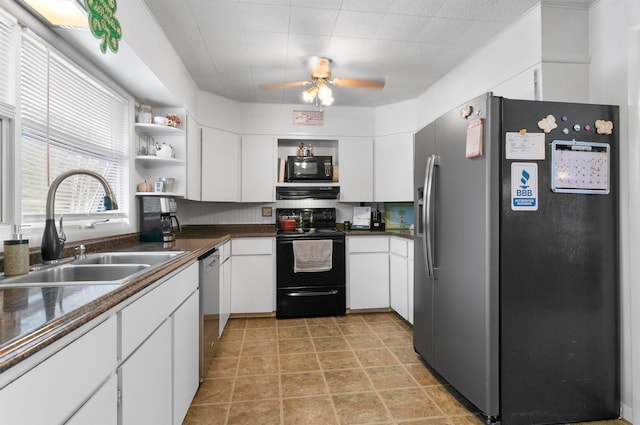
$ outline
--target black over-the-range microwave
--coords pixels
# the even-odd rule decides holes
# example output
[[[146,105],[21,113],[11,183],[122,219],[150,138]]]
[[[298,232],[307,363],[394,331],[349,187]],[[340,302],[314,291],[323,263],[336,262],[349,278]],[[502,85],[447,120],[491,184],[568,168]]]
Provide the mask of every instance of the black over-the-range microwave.
[[[287,156],[287,181],[291,182],[302,181],[332,181],[333,175],[332,156]]]

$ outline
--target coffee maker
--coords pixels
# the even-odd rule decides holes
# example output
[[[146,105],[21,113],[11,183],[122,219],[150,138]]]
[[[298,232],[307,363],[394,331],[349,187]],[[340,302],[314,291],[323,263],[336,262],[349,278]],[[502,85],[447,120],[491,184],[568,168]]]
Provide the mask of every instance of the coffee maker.
[[[180,232],[180,225],[176,215],[177,211],[177,204],[176,199],[172,197],[154,196],[139,196],[140,204],[140,221],[140,240],[144,242],[170,242],[174,240],[177,232]]]

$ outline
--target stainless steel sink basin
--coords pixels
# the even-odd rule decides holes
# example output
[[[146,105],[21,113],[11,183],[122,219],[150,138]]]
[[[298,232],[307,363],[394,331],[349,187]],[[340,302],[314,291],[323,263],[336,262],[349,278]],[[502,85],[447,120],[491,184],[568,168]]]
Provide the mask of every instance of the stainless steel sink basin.
[[[84,259],[75,260],[72,264],[145,264],[151,266],[161,264],[183,253],[182,251],[174,251],[170,252],[116,252],[100,254],[90,254]]]
[[[86,285],[98,284],[111,285],[121,285],[130,281],[134,278],[160,266],[164,263],[184,253],[184,251],[173,251],[169,252],[117,252],[98,254],[90,254],[85,258],[42,268],[20,276],[0,278],[0,289],[18,287],[51,286]]]

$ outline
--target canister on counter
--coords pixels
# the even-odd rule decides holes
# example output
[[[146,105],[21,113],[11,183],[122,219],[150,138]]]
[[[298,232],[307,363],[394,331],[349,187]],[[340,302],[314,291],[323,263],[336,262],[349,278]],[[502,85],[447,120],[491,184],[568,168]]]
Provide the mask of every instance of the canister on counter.
[[[4,274],[7,276],[11,276],[27,274],[29,271],[29,243],[28,239],[22,239],[22,235],[20,232],[20,226],[14,224],[12,239],[4,241]]]

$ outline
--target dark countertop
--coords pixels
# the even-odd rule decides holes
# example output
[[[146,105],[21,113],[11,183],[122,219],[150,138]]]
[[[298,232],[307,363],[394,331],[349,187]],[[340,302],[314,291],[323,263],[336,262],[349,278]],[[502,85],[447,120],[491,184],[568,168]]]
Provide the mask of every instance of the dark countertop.
[[[139,242],[136,234],[71,243],[65,249],[63,257],[73,256],[73,248],[81,243],[86,245],[88,253],[115,251],[152,251],[172,250],[185,251],[184,255],[178,256],[165,264],[123,285],[69,285],[0,289],[0,373],[8,369],[118,305],[151,285],[171,272],[197,260],[200,255],[232,238],[247,237],[275,237],[275,225],[191,225],[184,227],[177,240],[168,244]],[[390,235],[413,239],[413,234],[408,231],[383,231],[349,230],[346,236],[369,236]],[[34,252],[31,256],[37,258],[38,253]]]

